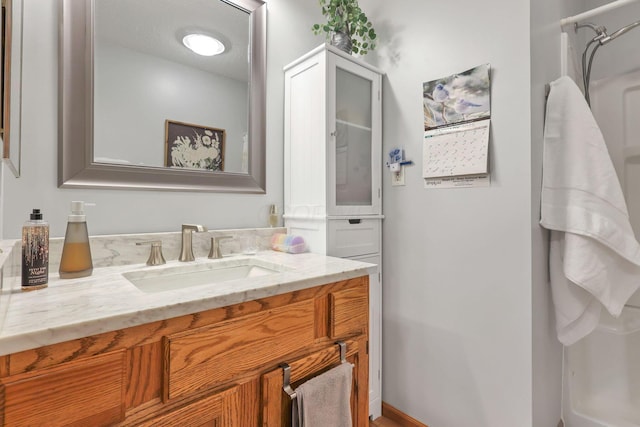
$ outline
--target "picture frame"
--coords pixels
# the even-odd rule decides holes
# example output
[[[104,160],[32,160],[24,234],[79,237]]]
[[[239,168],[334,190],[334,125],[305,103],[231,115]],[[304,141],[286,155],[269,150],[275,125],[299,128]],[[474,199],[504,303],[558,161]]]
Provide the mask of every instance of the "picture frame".
[[[224,155],[226,131],[223,129],[187,123],[166,119],[165,124],[165,151],[164,158],[166,167],[218,171],[224,171]]]

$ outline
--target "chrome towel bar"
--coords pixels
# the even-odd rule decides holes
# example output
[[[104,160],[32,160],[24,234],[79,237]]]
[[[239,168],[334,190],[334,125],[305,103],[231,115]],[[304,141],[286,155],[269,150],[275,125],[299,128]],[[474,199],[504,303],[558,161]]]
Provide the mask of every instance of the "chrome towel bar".
[[[291,386],[291,369],[288,363],[283,363],[280,365],[283,369],[283,389],[292,400],[296,400],[296,393]],[[345,363],[348,361],[346,360],[347,348],[346,343],[342,341],[337,341],[335,344],[339,346],[340,354],[340,363]]]

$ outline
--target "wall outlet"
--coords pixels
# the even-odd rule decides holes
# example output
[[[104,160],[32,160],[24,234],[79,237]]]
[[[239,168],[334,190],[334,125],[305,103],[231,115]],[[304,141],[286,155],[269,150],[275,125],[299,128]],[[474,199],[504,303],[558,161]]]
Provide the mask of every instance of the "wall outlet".
[[[405,184],[405,167],[401,166],[399,172],[392,172],[391,175],[392,182],[392,186],[404,186]]]

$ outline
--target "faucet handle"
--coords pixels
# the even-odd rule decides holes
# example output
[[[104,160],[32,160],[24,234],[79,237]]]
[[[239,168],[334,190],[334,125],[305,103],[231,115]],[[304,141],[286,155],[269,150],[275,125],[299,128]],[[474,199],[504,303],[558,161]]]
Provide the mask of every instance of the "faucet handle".
[[[141,246],[139,245],[151,244],[151,249],[150,254],[146,264],[150,266],[166,264],[166,261],[163,256],[162,251],[162,241],[158,240],[152,240],[150,241],[146,241],[136,242],[136,245]]]
[[[233,238],[233,236],[225,235],[221,235],[223,236],[217,236],[211,237],[211,246],[208,258],[213,259],[217,259],[222,258],[222,255],[219,244],[220,240],[224,240]]]

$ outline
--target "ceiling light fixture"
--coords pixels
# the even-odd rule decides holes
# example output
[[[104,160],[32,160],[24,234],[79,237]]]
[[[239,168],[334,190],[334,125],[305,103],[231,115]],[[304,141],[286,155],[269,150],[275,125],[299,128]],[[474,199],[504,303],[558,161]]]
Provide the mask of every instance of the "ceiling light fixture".
[[[189,34],[183,37],[182,41],[185,46],[197,54],[204,56],[212,56],[220,54],[225,51],[225,46],[221,41],[211,36],[197,33]]]

